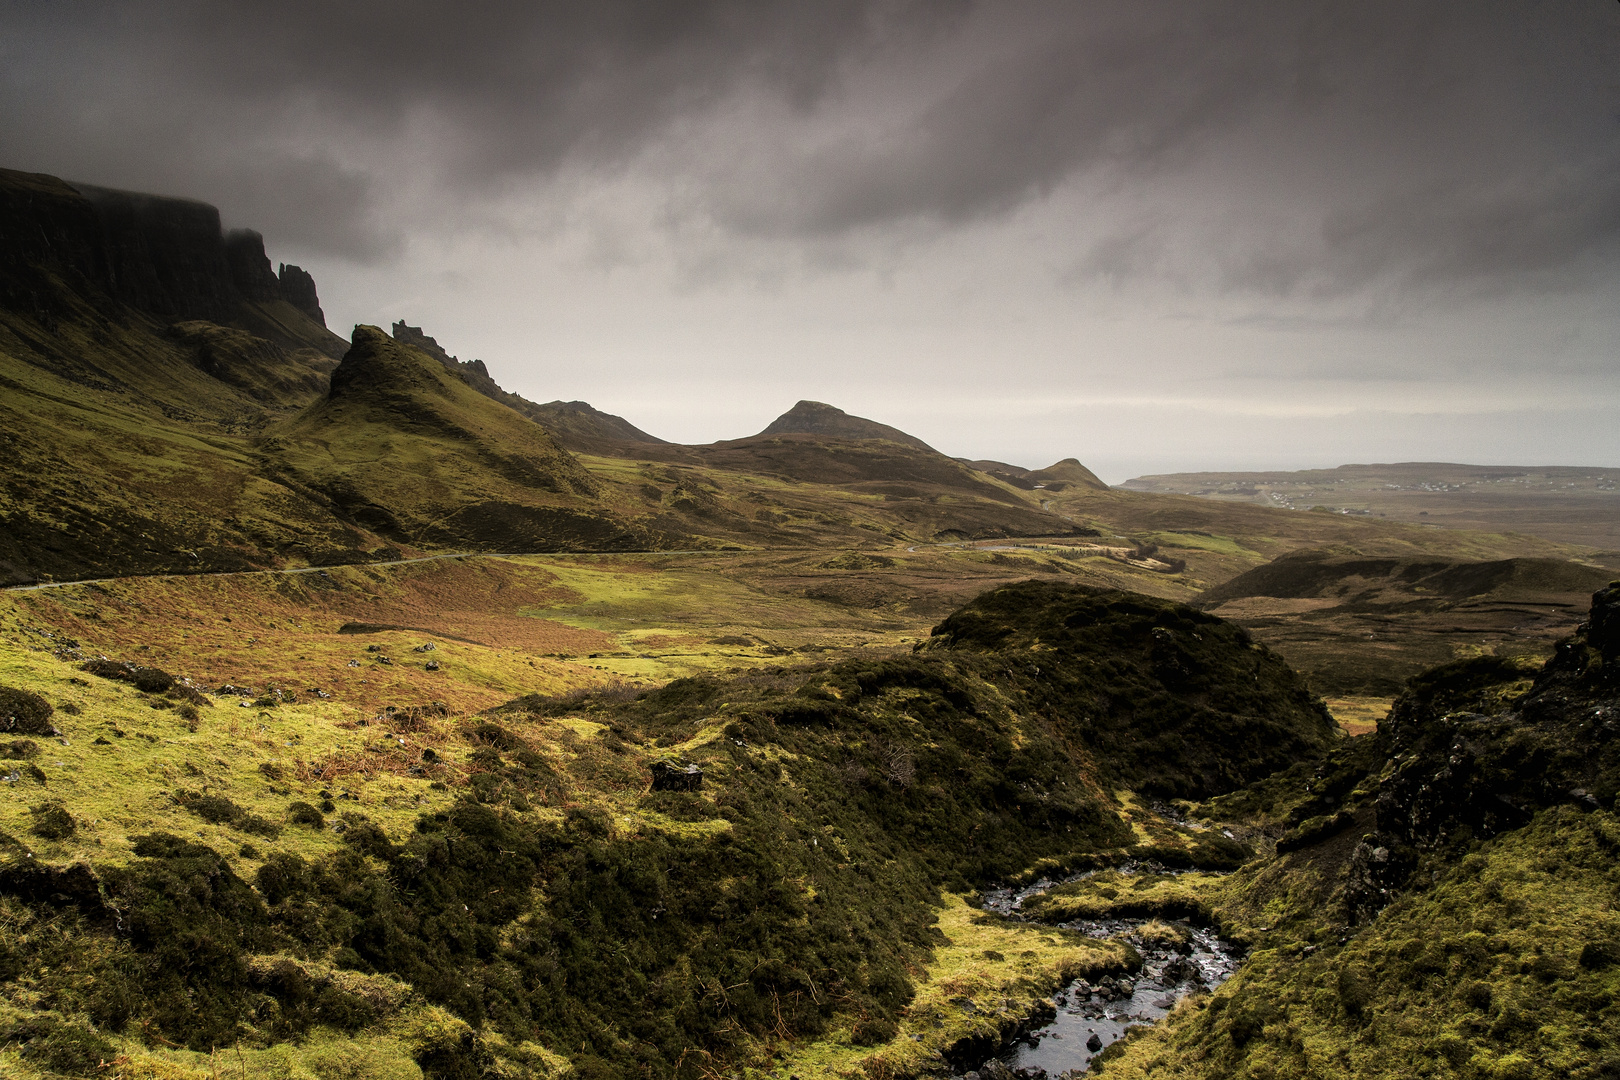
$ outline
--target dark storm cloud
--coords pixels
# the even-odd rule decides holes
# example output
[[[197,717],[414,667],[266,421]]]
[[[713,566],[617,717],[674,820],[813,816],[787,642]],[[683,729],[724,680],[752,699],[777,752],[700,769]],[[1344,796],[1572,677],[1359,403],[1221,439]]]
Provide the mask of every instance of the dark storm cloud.
[[[675,117],[703,111],[743,82],[801,108],[810,107],[839,65],[879,40],[922,33],[946,20],[954,4],[930,4],[925,20],[907,3],[686,0],[594,0],[578,3],[326,3],[226,4],[164,0],[156,3],[12,4],[0,29],[0,58],[6,61],[0,143],[44,161],[9,160],[10,166],[77,170],[91,180],[176,187],[223,202],[230,211],[269,214],[274,223],[363,257],[377,254],[387,207],[367,203],[375,190],[413,169],[434,178],[450,194],[485,191],[515,177],[546,174],[571,157],[604,166],[617,162]]]
[[[1072,221],[1074,274],[1121,282],[1142,277],[1202,277],[1217,289],[1328,296],[1376,282],[1479,282],[1530,276],[1551,284],[1612,263],[1620,233],[1620,6],[1608,0],[1341,3],[1337,0],[938,3],[871,0],[598,0],[576,3],[170,3],[12,4],[0,29],[0,142],[31,159],[6,163],[207,197],[260,228],[364,259],[388,254],[405,231],[433,226],[399,194],[415,185],[441,206],[548,179],[569,168],[683,192],[679,212],[712,220],[730,235],[792,241],[857,236],[897,225],[942,230],[1011,213],[1078,182],[1098,193],[1097,222]]]
[[[965,67],[947,90],[861,139],[845,139],[798,156],[790,183],[754,186],[769,196],[735,199],[732,220],[753,229],[835,233],[912,216],[959,222],[1021,206],[1077,175],[1096,174],[1106,192],[1130,203],[1137,189],[1169,177],[1183,180],[1157,206],[1110,226],[1075,259],[1076,274],[1118,281],[1143,275],[1184,276],[1188,264],[1205,263],[1220,289],[1332,296],[1383,278],[1396,282],[1477,282],[1539,274],[1541,285],[1556,284],[1593,257],[1615,261],[1620,220],[1620,7],[1594,3],[1561,5],[1448,3],[1109,5],[1022,9],[1029,21],[1020,47]],[[1281,232],[1267,221],[1279,208],[1302,203],[1308,225]],[[1187,237],[1189,209],[1219,206],[1224,219]]]

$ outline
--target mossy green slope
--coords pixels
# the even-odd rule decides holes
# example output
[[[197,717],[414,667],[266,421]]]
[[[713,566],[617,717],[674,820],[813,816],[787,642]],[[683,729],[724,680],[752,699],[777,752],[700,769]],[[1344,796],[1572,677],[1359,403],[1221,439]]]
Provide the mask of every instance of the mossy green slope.
[[[242,399],[240,413],[221,411],[219,423],[163,418],[120,387],[89,385],[20,359],[0,347],[0,557],[0,580],[14,584],[44,577],[66,579],[116,574],[246,569],[286,558],[318,562],[355,561],[384,544],[366,530],[337,520],[317,499],[258,474],[258,461],[244,438],[227,430],[231,416],[259,422],[265,414]],[[154,337],[122,336],[122,342],[145,341],[154,362],[177,363],[172,351]],[[185,397],[183,379],[163,392]],[[193,400],[210,400],[199,391]]]
[[[467,544],[483,550],[532,550],[572,546],[603,548],[652,546],[647,534],[626,532],[597,502],[604,487],[538,425],[473,390],[426,353],[397,343],[375,327],[359,326],[341,365],[333,372],[329,395],[295,418],[271,430],[260,444],[270,470],[329,499],[337,512],[402,543],[438,545]]]
[[[1482,845],[1349,938],[1325,920],[1317,937],[1259,934],[1261,943],[1238,974],[1210,998],[1186,1003],[1169,1021],[1112,1049],[1092,1071],[1104,1078],[1321,1077],[1391,1078],[1428,1077],[1598,1080],[1619,1070],[1620,923],[1613,914],[1613,898],[1620,887],[1620,819],[1608,811],[1545,810],[1531,825]]]

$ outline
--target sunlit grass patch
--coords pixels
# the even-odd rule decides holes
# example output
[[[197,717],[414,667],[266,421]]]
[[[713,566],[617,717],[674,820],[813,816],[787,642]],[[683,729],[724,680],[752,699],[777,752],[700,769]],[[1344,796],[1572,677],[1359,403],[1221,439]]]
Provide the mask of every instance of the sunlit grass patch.
[[[1375,731],[1379,721],[1386,716],[1393,699],[1383,697],[1348,696],[1324,698],[1325,702],[1334,718],[1349,736],[1360,736]]]
[[[1225,876],[1202,872],[1174,874],[1141,873],[1131,874],[1116,870],[1105,870],[1077,881],[1060,885],[1025,902],[1022,909],[1031,917],[1049,923],[1111,918],[1152,917],[1174,919],[1190,917],[1209,919],[1211,898],[1220,895]]]
[[[196,709],[196,720],[188,720],[170,699],[78,672],[77,667],[43,652],[22,652],[0,637],[0,683],[34,690],[58,707],[52,721],[63,735],[32,739],[38,750],[30,762],[44,780],[26,772],[0,790],[0,830],[29,844],[40,857],[63,863],[83,859],[102,864],[127,861],[134,836],[161,830],[198,839],[249,867],[278,850],[316,853],[338,849],[342,840],[331,828],[308,828],[289,820],[293,803],[330,804],[327,816],[358,812],[393,834],[407,833],[417,814],[451,801],[449,788],[433,786],[457,752],[451,727],[395,733],[387,720],[372,722],[367,713],[336,701],[262,707],[224,695]],[[63,807],[75,824],[69,836],[40,836],[31,810],[47,800]],[[425,750],[441,764],[421,766]]]

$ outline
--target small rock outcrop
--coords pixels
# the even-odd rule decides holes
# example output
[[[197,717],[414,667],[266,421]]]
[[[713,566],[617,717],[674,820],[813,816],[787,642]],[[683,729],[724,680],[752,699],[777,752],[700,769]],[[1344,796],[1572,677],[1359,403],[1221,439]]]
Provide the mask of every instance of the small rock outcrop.
[[[1353,918],[1369,918],[1389,902],[1426,857],[1527,825],[1538,811],[1561,803],[1585,809],[1614,806],[1620,789],[1620,581],[1593,595],[1590,618],[1563,642],[1527,688],[1526,673],[1511,661],[1485,656],[1446,664],[1414,679],[1379,727],[1378,738],[1394,769],[1381,783],[1375,806],[1377,829],[1359,844],[1351,860],[1347,905]]]

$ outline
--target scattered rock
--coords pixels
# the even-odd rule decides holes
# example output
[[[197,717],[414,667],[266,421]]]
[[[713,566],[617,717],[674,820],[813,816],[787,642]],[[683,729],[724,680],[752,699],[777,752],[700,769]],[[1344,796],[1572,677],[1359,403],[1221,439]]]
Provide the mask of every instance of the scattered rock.
[[[1092,1032],[1086,1043],[1087,1049],[1093,1053],[1099,1052],[1103,1048],[1103,1044],[1102,1040],[1098,1034]]]
[[[424,666],[424,670],[429,671],[436,671],[440,670],[440,666],[438,662],[430,659]]]
[[[1202,981],[1201,973],[1196,964],[1185,957],[1178,956],[1170,960],[1165,966],[1160,977],[1161,987],[1170,988],[1183,983],[1192,982],[1196,983]]]
[[[436,650],[436,644],[429,642],[412,649],[413,652],[422,653],[430,652]]]

